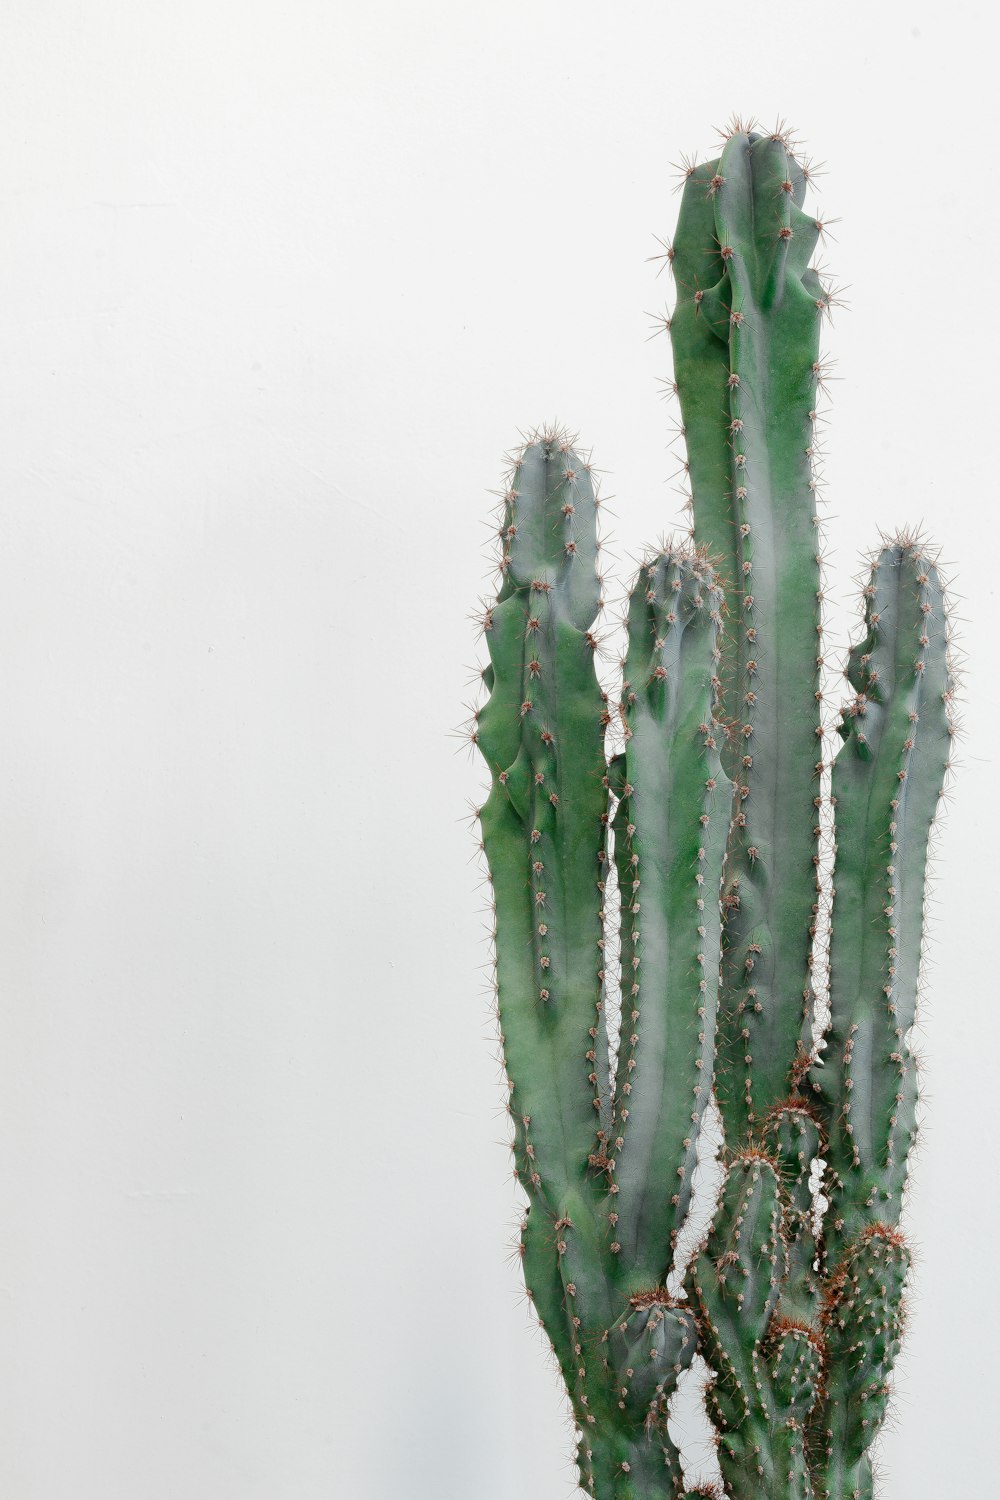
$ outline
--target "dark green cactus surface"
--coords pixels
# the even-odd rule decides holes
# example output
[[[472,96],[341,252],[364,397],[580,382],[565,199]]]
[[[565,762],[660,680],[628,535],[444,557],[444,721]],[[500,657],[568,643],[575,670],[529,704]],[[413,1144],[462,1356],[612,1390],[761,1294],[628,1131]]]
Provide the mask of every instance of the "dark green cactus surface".
[[[519,1241],[525,1285],[564,1376],[577,1427],[579,1486],[597,1500],[687,1500],[720,1494],[752,1500],[863,1500],[874,1495],[871,1449],[885,1416],[902,1330],[909,1255],[898,1226],[916,1127],[917,1079],[910,1041],[919,987],[927,848],[952,750],[947,618],[939,571],[920,541],[906,533],[881,545],[864,592],[864,636],[851,652],[835,754],[823,710],[824,653],[814,454],[820,325],[832,299],[810,262],[822,225],[803,208],[809,174],[781,130],[766,134],[734,124],[717,159],[687,168],[671,261],[678,295],[669,323],[693,504],[692,536],[646,557],[631,585],[617,688],[603,691],[595,667],[604,607],[593,470],[565,433],[543,429],[516,453],[501,504],[499,588],[482,621],[490,659],[472,733],[493,780],[478,818],[491,879],[497,1008],[507,1076],[516,1175],[528,1200]],[[722,1486],[686,1474],[669,1425],[673,1397],[697,1351],[711,1371],[705,1393]],[[722,1184],[710,1232],[692,1257],[682,1252],[704,1118],[714,1097],[724,1133]]]

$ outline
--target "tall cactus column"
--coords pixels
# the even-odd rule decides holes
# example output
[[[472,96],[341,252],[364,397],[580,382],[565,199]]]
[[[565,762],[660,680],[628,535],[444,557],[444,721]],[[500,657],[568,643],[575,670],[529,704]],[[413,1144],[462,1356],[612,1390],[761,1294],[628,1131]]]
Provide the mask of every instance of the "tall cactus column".
[[[867,590],[866,636],[850,658],[851,686],[833,784],[837,837],[828,1060],[810,1063],[815,999],[808,976],[820,896],[818,834],[822,765],[820,581],[812,459],[819,320],[830,299],[807,262],[820,227],[801,210],[806,178],[780,135],[760,136],[736,128],[718,159],[689,170],[672,260],[679,296],[670,326],[689,460],[695,537],[713,548],[725,577],[729,620],[723,674],[730,735],[724,758],[737,786],[723,887],[724,924],[716,1088],[730,1152],[714,1227],[688,1278],[706,1353],[718,1374],[709,1402],[728,1494],[864,1500],[873,1493],[869,1449],[882,1421],[901,1332],[908,1253],[897,1227],[914,1124],[916,1082],[908,1035],[915,1015],[927,842],[949,756],[948,679],[944,601],[935,569],[906,537],[882,550]],[[739,1296],[732,1316],[729,1238],[739,1242],[749,1209],[739,1187],[749,1171],[763,1179],[775,1174],[779,1204],[769,1256],[776,1282],[771,1304]],[[820,1156],[829,1163],[823,1190],[831,1204],[818,1234],[813,1170]],[[769,1363],[777,1348],[796,1350],[796,1381],[785,1381]],[[720,439],[721,381],[729,427]]]
[[[808,263],[818,236],[817,222],[801,209],[807,179],[782,139],[735,131],[718,160],[689,171],[672,262],[678,291],[671,331],[690,466],[694,539],[715,554],[725,580],[729,632],[723,669],[730,733],[726,759],[737,797],[727,856],[724,894],[725,934],[716,1088],[730,1141],[745,1140],[789,1092],[789,1077],[809,1000],[809,954],[815,921],[821,748],[819,681],[821,588],[811,452],[824,292]]]
[[[819,818],[822,763],[820,570],[812,454],[823,288],[809,264],[819,225],[802,210],[807,178],[781,135],[761,136],[736,128],[718,159],[688,171],[672,263],[678,290],[670,331],[690,465],[694,537],[715,550],[726,577],[728,628],[723,673],[729,732],[725,758],[736,787],[723,884],[722,979],[715,1084],[730,1154],[714,1227],[688,1278],[708,1359],[718,1373],[708,1407],[718,1431],[720,1466],[730,1494],[759,1498],[813,1495],[806,1446],[807,1423],[820,1391],[823,1347],[820,1330],[810,1174],[820,1141],[819,1123],[796,1089],[812,1007],[810,960],[819,902]],[[769,1268],[762,1296],[747,1294],[762,1268]]]

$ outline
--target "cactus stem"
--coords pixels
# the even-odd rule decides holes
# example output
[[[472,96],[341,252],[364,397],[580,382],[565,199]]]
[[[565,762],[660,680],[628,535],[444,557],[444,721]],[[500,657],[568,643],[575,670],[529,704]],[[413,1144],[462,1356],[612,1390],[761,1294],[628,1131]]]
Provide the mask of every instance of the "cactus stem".
[[[916,1036],[930,895],[925,870],[955,762],[954,657],[941,573],[918,531],[881,539],[863,584],[865,628],[847,663],[851,695],[838,717],[828,691],[821,459],[833,362],[819,351],[819,332],[845,293],[811,257],[835,221],[802,207],[819,167],[802,156],[783,118],[769,131],[734,115],[714,160],[680,159],[678,231],[649,259],[674,276],[674,307],[653,317],[651,336],[670,334],[675,373],[660,384],[680,405],[670,444],[685,440],[671,483],[690,512],[690,543],[666,540],[638,561],[625,616],[626,649],[603,627],[610,549],[596,527],[604,505],[591,459],[558,422],[524,434],[501,486],[491,533],[497,593],[476,615],[490,657],[459,739],[485,757],[491,791],[474,813],[491,883],[483,921],[514,1172],[529,1200],[512,1253],[573,1405],[580,1484],[593,1500],[720,1499],[715,1485],[687,1485],[667,1425],[673,1393],[699,1342],[714,1375],[704,1390],[726,1494],[752,1500],[873,1500],[871,1446],[884,1418],[903,1326],[910,1253],[899,1231],[922,1094]],[[722,1185],[711,1227],[687,1265],[701,1125],[714,1092],[725,1136]]]

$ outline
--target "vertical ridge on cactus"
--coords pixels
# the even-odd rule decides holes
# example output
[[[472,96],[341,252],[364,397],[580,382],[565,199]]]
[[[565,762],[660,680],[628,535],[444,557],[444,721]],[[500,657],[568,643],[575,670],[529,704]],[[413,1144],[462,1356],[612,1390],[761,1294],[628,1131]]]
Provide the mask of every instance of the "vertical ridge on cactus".
[[[670,330],[691,487],[692,535],[646,556],[630,586],[619,685],[604,691],[594,669],[602,602],[594,471],[567,434],[549,427],[531,435],[515,456],[500,505],[498,591],[483,620],[489,659],[471,733],[492,774],[479,818],[493,892],[496,1000],[508,1085],[515,1173],[528,1200],[519,1245],[526,1289],[559,1364],[576,1422],[579,1485],[595,1500],[854,1500],[875,1495],[870,1451],[884,1419],[903,1330],[910,1254],[899,1228],[916,1125],[916,1068],[910,1040],[919,992],[927,848],[950,761],[952,718],[946,594],[928,547],[907,532],[882,543],[864,592],[864,635],[852,651],[827,806],[821,597],[814,458],[820,324],[833,299],[810,262],[822,224],[803,207],[809,174],[783,126],[769,133],[735,119],[713,159],[686,164],[677,232],[668,255],[678,290]],[[704,1396],[717,1447],[719,1480],[688,1473],[669,1427],[676,1386],[698,1351],[712,1373]],[[706,1110],[714,1095],[724,1128],[723,1181],[711,1227],[690,1261],[681,1251]],[[829,1020],[819,1017],[813,977],[828,968]],[[822,852],[823,827],[835,830],[832,871]],[[823,910],[833,911],[828,951],[818,921]]]

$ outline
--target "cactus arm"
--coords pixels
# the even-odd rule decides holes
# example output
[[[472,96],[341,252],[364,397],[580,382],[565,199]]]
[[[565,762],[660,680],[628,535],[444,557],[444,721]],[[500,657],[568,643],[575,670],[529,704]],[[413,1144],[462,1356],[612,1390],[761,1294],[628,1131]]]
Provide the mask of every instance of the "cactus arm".
[[[729,396],[734,517],[737,531],[738,591],[732,607],[737,621],[737,719],[732,731],[739,750],[734,827],[727,856],[724,908],[726,919],[716,1090],[732,1144],[760,1127],[768,1110],[785,1097],[809,990],[809,960],[816,901],[818,762],[821,758],[818,687],[819,591],[815,501],[810,458],[820,312],[805,266],[816,242],[816,224],[800,207],[805,184],[782,140],[735,133],[723,151],[714,206],[731,310]]]
[[[586,1058],[601,999],[599,969],[602,894],[598,887],[605,804],[602,695],[594,672],[591,626],[599,607],[594,493],[586,466],[568,446],[551,438],[528,444],[515,468],[502,526],[502,587],[487,620],[491,695],[477,717],[477,742],[491,769],[493,785],[479,818],[495,896],[498,1007],[509,1077],[515,1081],[510,1103],[521,1150],[525,1186],[542,1193],[558,1214],[562,1191],[585,1175],[597,1128],[593,1071]]]
[[[620,1280],[629,1292],[644,1291],[666,1279],[676,1234],[689,1204],[701,1120],[710,1095],[717,997],[720,924],[718,895],[729,808],[728,784],[721,771],[714,732],[721,594],[710,567],[697,555],[668,550],[641,568],[629,604],[629,640],[622,704],[627,740],[616,829],[623,940],[622,1024],[615,1087],[615,1137],[611,1146],[615,1240]]]
[[[588,468],[566,441],[548,433],[527,445],[514,467],[501,525],[501,588],[485,623],[490,663],[484,678],[491,695],[477,716],[476,741],[492,772],[492,788],[479,816],[494,896],[497,1000],[514,1130],[515,1170],[530,1200],[523,1250],[533,1301],[564,1371],[578,1423],[586,1425],[592,1400],[599,1410],[605,1363],[580,1330],[606,1327],[612,1315],[602,1251],[594,1242],[599,1197],[589,1169],[602,1110],[596,1068],[586,1055],[595,1048],[603,1008],[602,911],[606,798],[605,701],[594,671],[592,625],[599,609],[595,497]],[[582,1476],[592,1491],[594,1479],[589,1471]]]
[[[832,1264],[870,1221],[899,1222],[909,1149],[915,1133],[916,1069],[909,1040],[917,1002],[928,842],[950,756],[949,682],[944,597],[936,570],[918,545],[906,541],[883,548],[872,570],[865,599],[866,635],[851,655],[847,676],[856,693],[843,718],[844,743],[834,763],[833,786],[837,835],[831,952],[831,1015],[825,1059],[811,1069],[817,1100],[829,1119],[828,1171],[831,1202],[827,1236]]]
[[[609,1248],[607,1177],[593,1170],[605,1156],[610,1075],[597,1056],[607,1045],[603,945],[608,779],[602,736],[608,713],[593,670],[591,625],[599,607],[593,494],[587,472],[573,451],[546,439],[527,445],[505,501],[501,589],[487,619],[489,699],[477,717],[476,739],[493,772],[491,792],[479,816],[495,899],[498,1007],[511,1092],[516,1170],[530,1200],[520,1245],[526,1284],[564,1375],[581,1435],[577,1454],[582,1485],[592,1494],[625,1500],[666,1484],[673,1495],[682,1485],[677,1453],[665,1425],[677,1375],[694,1352],[693,1321],[643,1269],[640,1278],[655,1301],[638,1309],[613,1281],[617,1265]],[[690,558],[677,566],[692,573],[676,636],[677,689],[659,696],[678,701],[686,717],[679,719],[704,768],[707,732],[695,732],[711,709],[716,602],[710,569]],[[633,1317],[646,1320],[636,1336],[657,1363],[658,1379],[638,1378],[610,1330]],[[692,913],[700,846],[707,845],[716,864],[709,889],[718,890],[722,836],[707,837],[694,814],[683,856],[689,860]],[[686,1041],[697,1038],[697,983],[685,991]],[[661,1274],[670,1257],[669,1228],[645,1262]],[[645,1087],[659,1100],[666,1064],[661,1051]],[[695,1042],[710,1072],[711,1034]],[[676,760],[689,777],[691,755]],[[676,1128],[675,1150],[686,1132]]]
[[[696,1329],[691,1311],[658,1290],[630,1298],[629,1311],[609,1329],[608,1340],[613,1364],[624,1376],[617,1390],[626,1409],[637,1422],[658,1422],[667,1415],[660,1405],[667,1385],[672,1389],[675,1376],[690,1365],[696,1346]]]
[[[915,1136],[916,1068],[910,1042],[918,995],[927,848],[950,756],[950,696],[945,601],[937,571],[920,546],[904,538],[881,549],[865,591],[865,636],[851,653],[847,675],[855,695],[845,710],[833,779],[837,840],[831,948],[830,1021],[825,1058],[814,1062],[811,1072],[816,1102],[828,1119],[826,1249],[831,1267],[823,1318],[830,1365],[825,1398],[812,1417],[812,1445],[824,1500],[849,1500],[874,1493],[869,1450],[884,1418],[903,1322],[903,1290],[910,1257],[897,1230],[905,1190],[908,1154]]]

